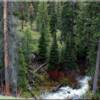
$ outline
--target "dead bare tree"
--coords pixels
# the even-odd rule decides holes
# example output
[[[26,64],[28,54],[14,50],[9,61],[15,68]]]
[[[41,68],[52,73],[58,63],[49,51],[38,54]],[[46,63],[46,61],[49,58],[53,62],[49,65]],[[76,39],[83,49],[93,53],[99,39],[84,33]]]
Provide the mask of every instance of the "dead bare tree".
[[[4,7],[3,12],[4,26],[4,59],[5,73],[5,95],[9,95],[10,94],[10,90],[9,77],[9,73],[8,71],[9,67],[8,69],[9,65],[9,61],[8,50],[8,35],[7,22],[7,2],[8,4],[7,0],[4,0],[3,3]]]
[[[97,55],[96,64],[96,68],[94,77],[93,86],[93,93],[95,94],[98,88],[98,84],[99,72],[100,60],[100,39],[99,37],[98,44],[98,48]]]

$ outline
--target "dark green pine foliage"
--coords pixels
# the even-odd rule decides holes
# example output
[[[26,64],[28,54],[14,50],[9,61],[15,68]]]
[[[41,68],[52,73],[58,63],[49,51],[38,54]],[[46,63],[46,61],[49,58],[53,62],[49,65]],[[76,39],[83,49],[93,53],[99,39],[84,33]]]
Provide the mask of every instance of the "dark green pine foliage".
[[[76,66],[75,58],[75,54],[74,39],[74,13],[73,9],[74,11],[73,7],[72,2],[64,2],[62,12],[62,22],[61,33],[62,31],[61,37],[62,41],[64,44],[65,45],[63,49],[62,50],[62,59],[61,59],[64,64],[64,69],[69,68],[70,69],[74,69]]]
[[[70,37],[68,36],[74,34],[72,33],[73,29],[73,10],[71,2],[64,2],[62,10],[62,19],[61,17],[62,23],[61,30],[62,32],[61,37],[63,41],[65,41],[67,36]]]
[[[37,17],[36,20],[37,29],[40,33],[42,29],[42,24],[40,23],[46,22],[45,23],[45,27],[47,32],[48,30],[48,21],[49,23],[48,15],[47,2],[40,2],[38,5]],[[43,21],[44,22],[42,22],[42,21]]]
[[[51,2],[49,1],[47,2],[48,6],[47,7],[48,11],[48,15],[51,16],[52,14],[53,12],[54,14],[55,6],[55,2]]]
[[[84,33],[85,35],[84,31],[84,27],[85,17],[85,11],[83,10],[84,8],[84,4],[81,4],[80,2],[79,6],[78,15],[76,21],[76,32],[75,30],[76,34],[75,41],[76,42],[77,54],[81,56],[85,56],[84,55],[87,50],[86,47],[87,43],[84,41],[86,41],[85,38]]]
[[[95,47],[97,47],[96,43],[97,45],[96,40],[97,42],[97,37],[100,37],[100,22],[99,24],[100,20],[100,12],[99,14],[100,7],[100,3],[96,2],[91,2],[87,3],[86,7],[87,5],[86,10],[87,15],[86,18],[87,16],[86,20],[87,18],[86,23],[88,24],[85,24],[89,26],[86,26],[86,27],[88,31],[87,30],[88,38],[87,36],[88,40],[88,54],[87,59],[89,59],[89,62],[90,66],[94,67],[95,65],[96,58],[96,54],[97,48]]]
[[[64,64],[63,68],[66,69],[66,68],[71,69],[71,70],[76,68],[76,65],[75,58],[76,60],[75,56],[75,52],[73,46],[73,41],[71,44],[70,41],[66,40],[65,48],[64,49],[63,53],[62,57],[63,55],[63,60]],[[71,38],[70,37],[70,39],[71,39]]]
[[[19,66],[18,71],[19,72],[18,75],[19,76],[18,79],[19,83],[18,81],[18,86],[22,93],[23,92],[27,91],[27,83],[28,85],[27,76],[27,65],[25,61],[25,57],[23,51],[23,50],[20,46],[19,51],[19,64],[18,68]]]
[[[38,45],[39,50],[37,51],[39,51],[39,55],[41,59],[42,60],[44,60],[42,61],[46,60],[47,56],[47,45],[46,38],[45,33],[46,35],[45,30],[45,23],[44,22],[40,23],[42,24],[41,36],[39,40],[39,47]]]
[[[80,8],[78,12],[77,22],[76,29],[76,41],[77,51],[77,55],[79,55],[81,57],[85,57],[87,62],[85,63],[89,64],[87,65],[92,67],[95,66],[96,56],[96,50],[97,52],[96,47],[97,47],[96,43],[97,45],[96,41],[96,37],[98,37],[100,33],[100,22],[99,24],[100,18],[100,13],[97,12],[100,10],[100,3],[94,2],[86,2],[84,3],[80,3]]]
[[[57,66],[59,59],[58,45],[57,44],[56,33],[53,37],[53,40],[50,52],[49,63],[48,70],[57,70],[56,64]]]
[[[48,21],[48,17],[47,6],[47,2],[40,2],[38,6],[38,11],[37,15],[38,13],[37,19],[38,29],[40,33],[41,36],[40,36],[38,48],[39,48],[38,51],[38,53],[42,61],[45,61],[47,58],[47,53],[48,49],[47,51],[48,47],[48,44],[49,40],[48,35],[49,37],[48,32],[49,34],[49,30],[48,26],[49,28]]]
[[[22,44],[23,51],[25,58],[26,62],[29,62],[29,55],[32,51],[32,47],[33,43],[32,38],[32,31],[31,33],[30,29],[27,29],[23,31],[24,33],[24,37],[22,39],[23,46]]]
[[[53,70],[57,69],[56,66],[58,64],[59,60],[59,55],[57,41],[56,34],[57,26],[56,28],[57,24],[57,18],[56,13],[54,7],[52,9],[52,13],[50,17],[50,31],[52,35],[52,40],[53,38],[52,45],[50,51],[49,64],[48,68],[49,70]]]
[[[96,2],[83,2],[85,3],[80,3],[79,7],[80,9],[78,11],[78,15],[76,23],[77,23],[76,28],[76,38],[75,42],[76,42],[77,51],[78,59],[82,59],[81,60],[83,59],[84,63],[82,65],[83,67],[87,67],[87,66],[89,67],[87,71],[88,75],[93,76],[94,76],[95,67],[96,61],[97,43],[97,37],[99,37],[100,35],[100,22],[99,24],[100,20],[100,13],[98,12],[100,9],[100,3]],[[80,67],[82,68],[81,65]]]
[[[62,8],[63,2],[56,2],[55,5],[56,5],[56,9],[57,21],[57,29],[61,30],[61,22],[62,22],[61,18]]]
[[[52,35],[56,33],[57,25],[57,15],[55,9],[55,4],[56,3],[52,2],[52,8],[49,10],[51,10],[50,17],[50,32]]]
[[[75,39],[76,54],[76,59],[78,66],[79,69],[82,70],[86,68],[87,64],[87,55],[88,47],[87,49],[88,41],[87,43],[88,39],[86,39],[87,37],[86,32],[84,32],[85,28],[84,26],[85,24],[84,25],[85,21],[85,10],[84,5],[85,7],[84,3],[82,3],[78,2],[78,8],[79,6],[77,13],[78,14],[76,18],[76,27],[75,34],[76,32],[75,36],[76,34]]]

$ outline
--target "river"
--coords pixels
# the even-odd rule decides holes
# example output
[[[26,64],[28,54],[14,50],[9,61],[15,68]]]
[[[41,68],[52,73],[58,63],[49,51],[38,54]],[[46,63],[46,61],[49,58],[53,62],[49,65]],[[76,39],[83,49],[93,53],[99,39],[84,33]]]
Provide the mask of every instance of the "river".
[[[78,81],[80,88],[78,89],[74,89],[68,86],[66,86],[59,88],[57,92],[49,92],[51,93],[47,92],[41,95],[41,98],[45,100],[46,99],[74,99],[72,100],[77,99],[82,99],[82,96],[86,94],[89,89],[89,85],[88,81],[92,79],[91,78],[87,76],[83,77],[85,78],[78,79]]]

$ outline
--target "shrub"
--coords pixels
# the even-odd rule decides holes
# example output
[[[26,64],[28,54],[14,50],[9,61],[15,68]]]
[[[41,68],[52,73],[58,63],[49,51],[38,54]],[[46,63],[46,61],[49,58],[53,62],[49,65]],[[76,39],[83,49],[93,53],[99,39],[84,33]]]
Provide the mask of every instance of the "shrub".
[[[55,80],[59,80],[64,78],[64,73],[60,71],[55,71],[57,70],[53,71],[48,71],[48,74],[51,79]]]

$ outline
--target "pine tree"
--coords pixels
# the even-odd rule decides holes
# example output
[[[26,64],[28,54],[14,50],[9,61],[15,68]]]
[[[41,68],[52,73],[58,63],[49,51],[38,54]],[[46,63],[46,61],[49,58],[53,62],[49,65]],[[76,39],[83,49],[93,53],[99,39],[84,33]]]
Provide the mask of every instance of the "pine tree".
[[[57,69],[56,65],[58,64],[59,60],[59,56],[58,47],[57,43],[56,34],[53,36],[53,40],[52,45],[50,51],[49,63],[48,70],[56,70]]]
[[[45,28],[45,24],[44,26],[45,23],[43,21],[42,25],[41,36],[39,40],[39,47],[38,45],[39,51],[38,49],[39,53],[38,53],[41,59],[42,60],[44,60],[42,61],[46,60],[47,56],[47,45],[46,38],[45,33],[46,35]]]
[[[57,16],[55,10],[55,4],[53,2],[53,7],[51,9],[52,12],[50,16],[50,32],[52,35],[56,33],[57,29]]]
[[[87,38],[87,34],[85,33],[88,33],[83,30],[85,30],[85,26],[84,28],[86,20],[85,15],[85,3],[82,3],[78,2],[78,7],[76,20],[76,24],[75,29],[76,27],[75,33],[76,37],[75,35],[75,40],[76,54],[76,59],[78,63],[78,66],[81,71],[82,68],[82,70],[86,68],[87,64],[87,55],[88,47],[87,49],[88,42],[86,41],[89,41],[85,38]]]
[[[66,42],[65,47],[63,52],[63,56],[62,54],[63,58],[64,66],[63,66],[65,70],[67,68],[72,70],[76,68],[76,65],[75,58],[76,60],[75,55],[75,50],[74,52],[73,48],[74,50],[73,45],[74,44],[70,43],[66,38]],[[71,41],[71,38],[70,39]]]
[[[37,25],[36,23],[37,27],[37,29],[40,33],[42,29],[42,23],[41,25],[42,21],[44,22],[45,19],[45,23],[46,31],[48,31],[48,24],[49,20],[48,16],[47,3],[48,2],[40,2],[38,5],[37,18],[36,19]]]
[[[50,32],[52,35],[55,31],[56,33],[57,25],[57,7],[56,9],[57,3],[53,2],[48,2],[48,13],[49,17],[50,21],[49,19],[50,27]]]
[[[23,51],[23,50],[20,46],[19,48],[19,57],[20,55],[19,62],[18,75],[18,88],[22,91],[20,92],[25,92],[27,89],[27,65],[25,61],[25,57]]]
[[[22,40],[23,44],[22,48],[23,47],[25,58],[25,59],[28,64],[29,58],[28,60],[29,55],[32,51],[32,47],[33,43],[32,38],[32,32],[30,30],[32,29],[28,28],[23,31],[24,33],[23,32],[24,36]]]
[[[100,66],[99,61],[100,61],[99,59],[100,51],[99,53],[100,49],[99,51],[100,47],[100,30],[99,26],[100,28],[100,22],[99,24],[100,20],[100,13],[97,12],[100,10],[100,3],[96,2],[90,2],[86,4],[86,10],[85,14],[86,12],[85,18],[86,16],[85,31],[86,33],[87,31],[88,38],[87,36],[88,40],[88,49],[87,56],[88,54],[87,59],[89,60],[90,70],[95,66],[96,66],[95,75],[93,70],[92,74],[93,73],[91,76],[93,76],[94,73],[93,91],[94,94],[97,92],[98,88],[99,71],[99,64]],[[99,38],[98,43],[98,51],[97,48],[97,42],[96,44],[97,38]],[[96,50],[97,52],[97,61],[96,58]],[[88,11],[89,9],[89,13]]]
[[[48,70],[53,70],[58,68],[56,68],[56,64],[58,64],[59,60],[59,56],[58,47],[56,35],[57,29],[57,18],[54,6],[52,9],[52,13],[50,17],[50,31],[52,35],[52,40],[53,38],[52,45],[50,51],[49,63]]]
[[[89,2],[91,3],[87,3],[86,7],[86,11],[87,15],[86,14],[87,18],[86,17],[87,21],[86,23],[88,24],[84,27],[87,27],[84,29],[88,28],[87,29],[88,38],[87,36],[88,40],[88,54],[87,58],[89,61],[90,66],[94,67],[95,66],[96,56],[96,50],[97,46],[96,43],[96,39],[99,35],[100,37],[99,33],[100,35],[100,30],[99,29],[100,25],[99,20],[100,22],[100,14],[98,12],[100,9],[100,3],[94,2]],[[88,12],[88,11],[90,8],[91,10]]]
[[[73,32],[73,11],[71,2],[64,2],[62,10],[62,16],[61,20],[62,20],[61,30],[62,34],[61,35],[62,41],[65,41],[67,36],[68,37],[70,36],[68,35],[73,35],[72,30]]]
[[[61,30],[61,22],[62,22],[61,18],[62,12],[62,8],[63,2],[55,2],[55,6],[57,18],[57,29]]]
[[[96,56],[96,46],[97,48],[96,41],[96,35],[100,34],[99,33],[99,29],[98,27],[100,26],[99,22],[98,24],[100,18],[99,17],[98,11],[99,7],[99,4],[95,3],[97,2],[92,3],[94,2],[89,3],[91,2],[87,3],[80,3],[79,8],[80,6],[79,12],[78,10],[78,14],[76,26],[76,40],[77,54],[78,55],[81,57],[86,57],[84,58],[88,61],[86,63],[90,65],[87,65],[92,67],[95,66]]]
[[[64,68],[66,68],[66,67],[70,69],[72,69],[76,67],[75,58],[75,54],[74,39],[74,13],[73,9],[74,11],[73,6],[72,4],[74,3],[70,2],[64,2],[62,12],[62,22],[61,33],[62,31],[61,36],[62,42],[64,42],[64,46],[65,45],[63,49],[61,50],[63,50],[62,53],[63,53],[62,56],[63,57],[61,62],[62,62],[66,63],[64,64]]]
[[[38,53],[41,59],[41,60],[45,61],[47,58],[47,49],[48,45],[47,44],[49,39],[48,38],[49,29],[48,26],[48,17],[47,6],[47,2],[40,2],[39,6],[38,7],[38,18],[37,16],[38,29],[40,33],[39,45],[38,46],[39,50],[38,48]]]

